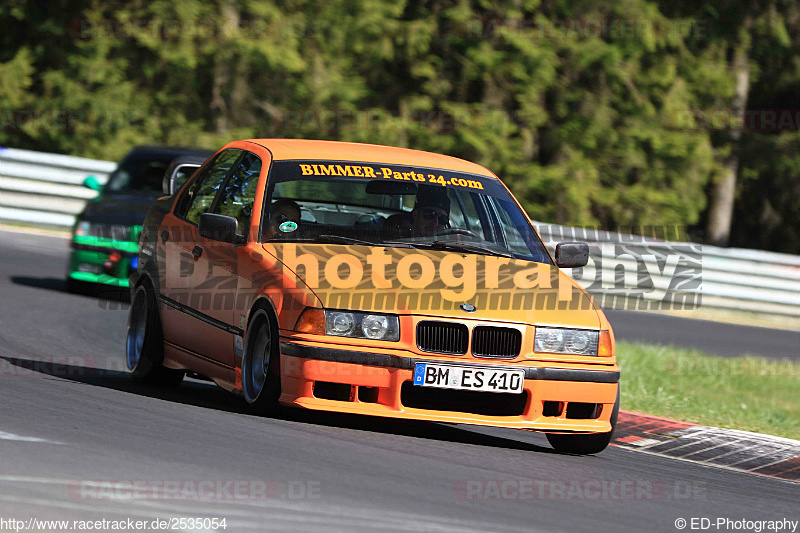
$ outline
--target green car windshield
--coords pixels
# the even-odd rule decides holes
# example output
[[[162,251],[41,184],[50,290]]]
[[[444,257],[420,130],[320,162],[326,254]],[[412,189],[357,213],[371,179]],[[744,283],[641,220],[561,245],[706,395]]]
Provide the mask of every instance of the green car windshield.
[[[105,191],[120,192],[137,192],[156,193],[161,192],[163,177],[171,159],[158,160],[151,157],[143,157],[133,158],[125,158],[109,177]]]
[[[274,163],[270,173],[262,229],[262,240],[276,242],[308,242],[415,247],[502,256],[551,264],[551,259],[524,214],[499,180],[483,176],[427,168],[369,163],[305,161],[281,161]]]

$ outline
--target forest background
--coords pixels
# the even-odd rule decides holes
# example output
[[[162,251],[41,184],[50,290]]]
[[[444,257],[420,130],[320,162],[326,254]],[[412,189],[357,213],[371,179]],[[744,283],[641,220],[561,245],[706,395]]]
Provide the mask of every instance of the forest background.
[[[507,183],[535,221],[648,233],[664,227],[688,229],[688,238],[705,243],[800,253],[800,3],[789,0],[753,1],[619,0],[603,3],[581,0],[460,1],[304,0],[167,0],[122,2],[3,0],[0,15],[0,145],[115,160],[139,143],[218,148],[233,139],[260,137],[333,139],[402,146],[450,154],[486,165]]]

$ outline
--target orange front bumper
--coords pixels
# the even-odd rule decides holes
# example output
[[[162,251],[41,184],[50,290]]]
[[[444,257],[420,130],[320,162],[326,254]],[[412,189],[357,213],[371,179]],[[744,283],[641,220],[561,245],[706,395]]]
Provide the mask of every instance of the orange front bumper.
[[[511,414],[478,414],[466,406],[451,405],[445,410],[410,401],[410,396],[420,388],[412,385],[415,362],[467,364],[486,367],[499,366],[493,361],[458,361],[435,357],[422,357],[417,354],[407,357],[391,354],[349,350],[320,343],[281,340],[282,405],[312,409],[400,418],[558,432],[607,432],[611,430],[610,418],[617,395],[619,372],[617,368],[600,370],[582,365],[536,366],[536,362],[525,362],[524,366],[516,364],[512,368],[526,368],[524,405]],[[599,405],[590,418],[567,418],[567,404],[571,402]],[[315,396],[315,385],[318,381],[324,384],[339,384],[345,395],[336,399]],[[482,393],[488,400],[493,400],[495,393]],[[436,389],[446,398],[450,390]],[[559,404],[558,413],[553,413],[553,404]],[[363,394],[362,388],[368,390],[369,394]]]

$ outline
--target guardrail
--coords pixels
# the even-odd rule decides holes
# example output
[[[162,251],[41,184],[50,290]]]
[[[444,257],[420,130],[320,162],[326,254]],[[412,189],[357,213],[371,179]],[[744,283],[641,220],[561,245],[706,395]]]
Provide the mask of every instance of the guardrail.
[[[795,325],[800,325],[800,256],[748,249],[725,248],[688,242],[675,242],[626,234],[538,223],[537,228],[551,253],[558,242],[582,241],[590,244],[590,258],[587,267],[572,269],[571,275],[604,307],[645,310],[693,310],[701,307],[782,317]]]
[[[63,155],[8,148],[0,148],[0,220],[47,225],[61,229],[68,229],[73,226],[76,215],[82,211],[87,201],[95,197],[98,193],[82,185],[87,176],[94,175],[100,184],[105,184],[109,175],[116,167],[117,163]]]
[[[590,243],[590,261],[586,267],[572,270],[571,274],[603,307],[650,310],[710,308],[778,317],[800,326],[800,256],[747,249],[728,249],[688,242],[674,242],[619,233],[538,223],[537,228],[552,252],[559,241],[582,241]],[[66,229],[73,227],[75,217],[96,193],[81,184],[88,175],[94,175],[102,185],[116,166],[114,162],[0,147],[0,220],[41,224]]]

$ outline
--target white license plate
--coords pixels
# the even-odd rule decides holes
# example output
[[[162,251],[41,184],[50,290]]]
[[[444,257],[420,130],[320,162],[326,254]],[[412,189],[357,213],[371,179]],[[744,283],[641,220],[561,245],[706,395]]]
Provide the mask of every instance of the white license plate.
[[[465,366],[455,366],[426,363],[415,363],[414,385],[449,389],[470,390],[503,393],[519,393],[523,391],[524,369],[498,369],[489,367]]]

